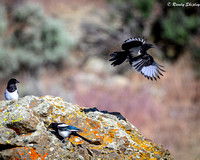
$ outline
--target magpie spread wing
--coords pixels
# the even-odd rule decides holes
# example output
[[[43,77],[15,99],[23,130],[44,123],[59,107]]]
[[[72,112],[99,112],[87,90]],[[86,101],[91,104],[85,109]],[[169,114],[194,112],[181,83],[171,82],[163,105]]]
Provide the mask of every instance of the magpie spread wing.
[[[119,65],[125,61],[127,57],[127,52],[123,51],[118,51],[120,52],[115,52],[109,55],[112,57],[108,60],[110,61],[114,61],[110,64],[114,66]]]
[[[129,58],[129,61],[132,66],[136,71],[141,72],[142,75],[144,75],[144,77],[153,80],[153,79],[158,80],[155,78],[159,78],[160,79],[159,75],[163,76],[161,72],[166,72],[161,68],[165,67],[161,65],[154,61],[153,57],[152,56],[148,54],[145,54],[134,58]]]
[[[133,50],[133,48],[136,48],[142,46],[144,43],[145,45],[145,40],[142,38],[130,38],[126,40],[125,40],[123,44],[122,45],[122,49],[128,51],[126,50],[130,51],[128,50]]]

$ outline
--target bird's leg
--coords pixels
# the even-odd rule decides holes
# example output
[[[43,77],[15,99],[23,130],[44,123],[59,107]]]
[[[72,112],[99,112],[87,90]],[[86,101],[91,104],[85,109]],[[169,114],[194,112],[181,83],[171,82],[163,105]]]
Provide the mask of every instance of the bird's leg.
[[[71,143],[74,148],[75,146],[70,140],[70,144]]]
[[[69,141],[72,145],[74,147],[76,146],[69,140],[71,136],[70,134],[69,137],[67,137]]]
[[[64,143],[65,142],[65,138],[63,138],[61,142]]]

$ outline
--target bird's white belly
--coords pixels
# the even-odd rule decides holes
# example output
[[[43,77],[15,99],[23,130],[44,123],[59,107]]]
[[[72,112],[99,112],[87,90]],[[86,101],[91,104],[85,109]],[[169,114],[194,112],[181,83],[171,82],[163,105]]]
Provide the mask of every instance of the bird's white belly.
[[[19,98],[18,91],[17,90],[13,92],[8,92],[8,91],[6,88],[5,95],[6,100],[11,100],[18,99]]]
[[[63,137],[64,138],[70,137],[69,136],[71,132],[69,131],[62,131],[58,130],[59,135]]]

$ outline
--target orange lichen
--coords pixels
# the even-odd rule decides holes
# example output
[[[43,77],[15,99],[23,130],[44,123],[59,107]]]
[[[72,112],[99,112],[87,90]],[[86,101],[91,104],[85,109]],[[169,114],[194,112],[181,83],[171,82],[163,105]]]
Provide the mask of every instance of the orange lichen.
[[[82,107],[75,105],[73,106],[79,108],[70,108],[70,105],[61,101],[61,98],[56,98],[52,99],[47,96],[43,99],[50,102],[51,108],[53,105],[53,110],[49,110],[49,119],[46,120],[47,123],[58,122],[66,123],[69,125],[77,126],[77,127],[81,126],[80,129],[84,132],[78,133],[82,136],[92,140],[97,140],[101,142],[101,145],[88,145],[88,149],[97,149],[101,150],[105,148],[107,152],[116,152],[111,149],[107,150],[107,144],[112,143],[117,149],[116,153],[121,156],[120,159],[138,159],[136,158],[145,159],[156,160],[155,156],[161,155],[162,157],[163,151],[160,147],[156,146],[150,141],[146,141],[143,135],[136,129],[130,127],[125,126],[125,123],[118,121],[111,126],[110,123],[105,122],[101,115],[98,115],[98,119],[96,120],[92,118],[81,112]],[[21,157],[34,160],[37,159],[47,159],[49,149],[45,148],[45,155],[44,151],[33,148],[27,147],[23,147],[23,152],[17,152]],[[71,142],[75,145],[83,144],[87,144],[87,142],[75,136],[71,136],[69,140]],[[130,149],[129,151],[133,150],[133,152],[130,156],[128,155],[124,155],[126,150],[121,149],[122,145]],[[35,107],[36,103],[38,105],[38,101],[32,102],[30,108]],[[77,149],[72,147],[70,151],[74,151]],[[58,146],[62,146],[59,143]],[[117,126],[114,125],[117,123]],[[70,113],[69,115],[68,110]]]
[[[44,160],[45,158],[48,154],[49,153],[45,153],[44,155],[37,153],[35,148],[27,147],[19,147],[19,148],[21,151],[16,152],[21,156],[25,156],[27,157],[23,159],[30,158],[31,160],[35,160],[39,159]],[[25,155],[30,155],[28,156]],[[16,159],[18,159],[17,157]]]
[[[100,128],[100,123],[96,121],[91,120],[88,118],[84,119],[87,121],[85,123],[94,129],[100,129],[101,127]]]
[[[109,135],[105,135],[104,138],[104,142],[109,143],[113,142],[113,137],[112,139]]]
[[[34,160],[38,159],[39,157],[39,156],[35,149],[34,148],[30,148],[30,150],[29,154],[31,159]]]
[[[100,132],[98,131],[93,131],[93,134],[95,135]]]

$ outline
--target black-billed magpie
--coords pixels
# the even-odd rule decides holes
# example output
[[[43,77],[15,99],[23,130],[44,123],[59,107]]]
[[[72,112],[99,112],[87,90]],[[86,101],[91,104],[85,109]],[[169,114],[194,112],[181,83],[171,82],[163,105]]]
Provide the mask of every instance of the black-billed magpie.
[[[158,77],[160,79],[159,75],[161,75],[163,76],[161,72],[166,72],[161,68],[165,66],[163,66],[159,64],[154,60],[152,56],[147,53],[147,50],[151,48],[152,48],[156,47],[152,45],[145,42],[144,38],[130,38],[126,40],[125,40],[121,47],[123,51],[118,51],[111,54],[110,53],[111,59],[110,57],[109,61],[114,61],[110,64],[114,66],[119,65],[125,61],[127,59],[130,64],[136,71],[141,73],[145,77],[152,80],[155,79],[156,81]]]
[[[68,137],[69,139],[71,135],[80,137],[81,138],[91,144],[99,145],[102,144],[98,141],[93,141],[89,140],[86,138],[78,134],[77,132],[81,132],[82,130],[79,129],[79,128],[65,124],[66,123],[52,123],[48,126],[48,130],[50,128],[54,130],[56,133],[57,134],[63,138],[62,141],[63,143],[65,139],[66,138]]]
[[[8,81],[6,90],[4,95],[6,100],[15,100],[19,98],[19,95],[18,90],[16,84],[17,83],[19,83],[19,81],[18,81],[14,78],[12,78]]]

